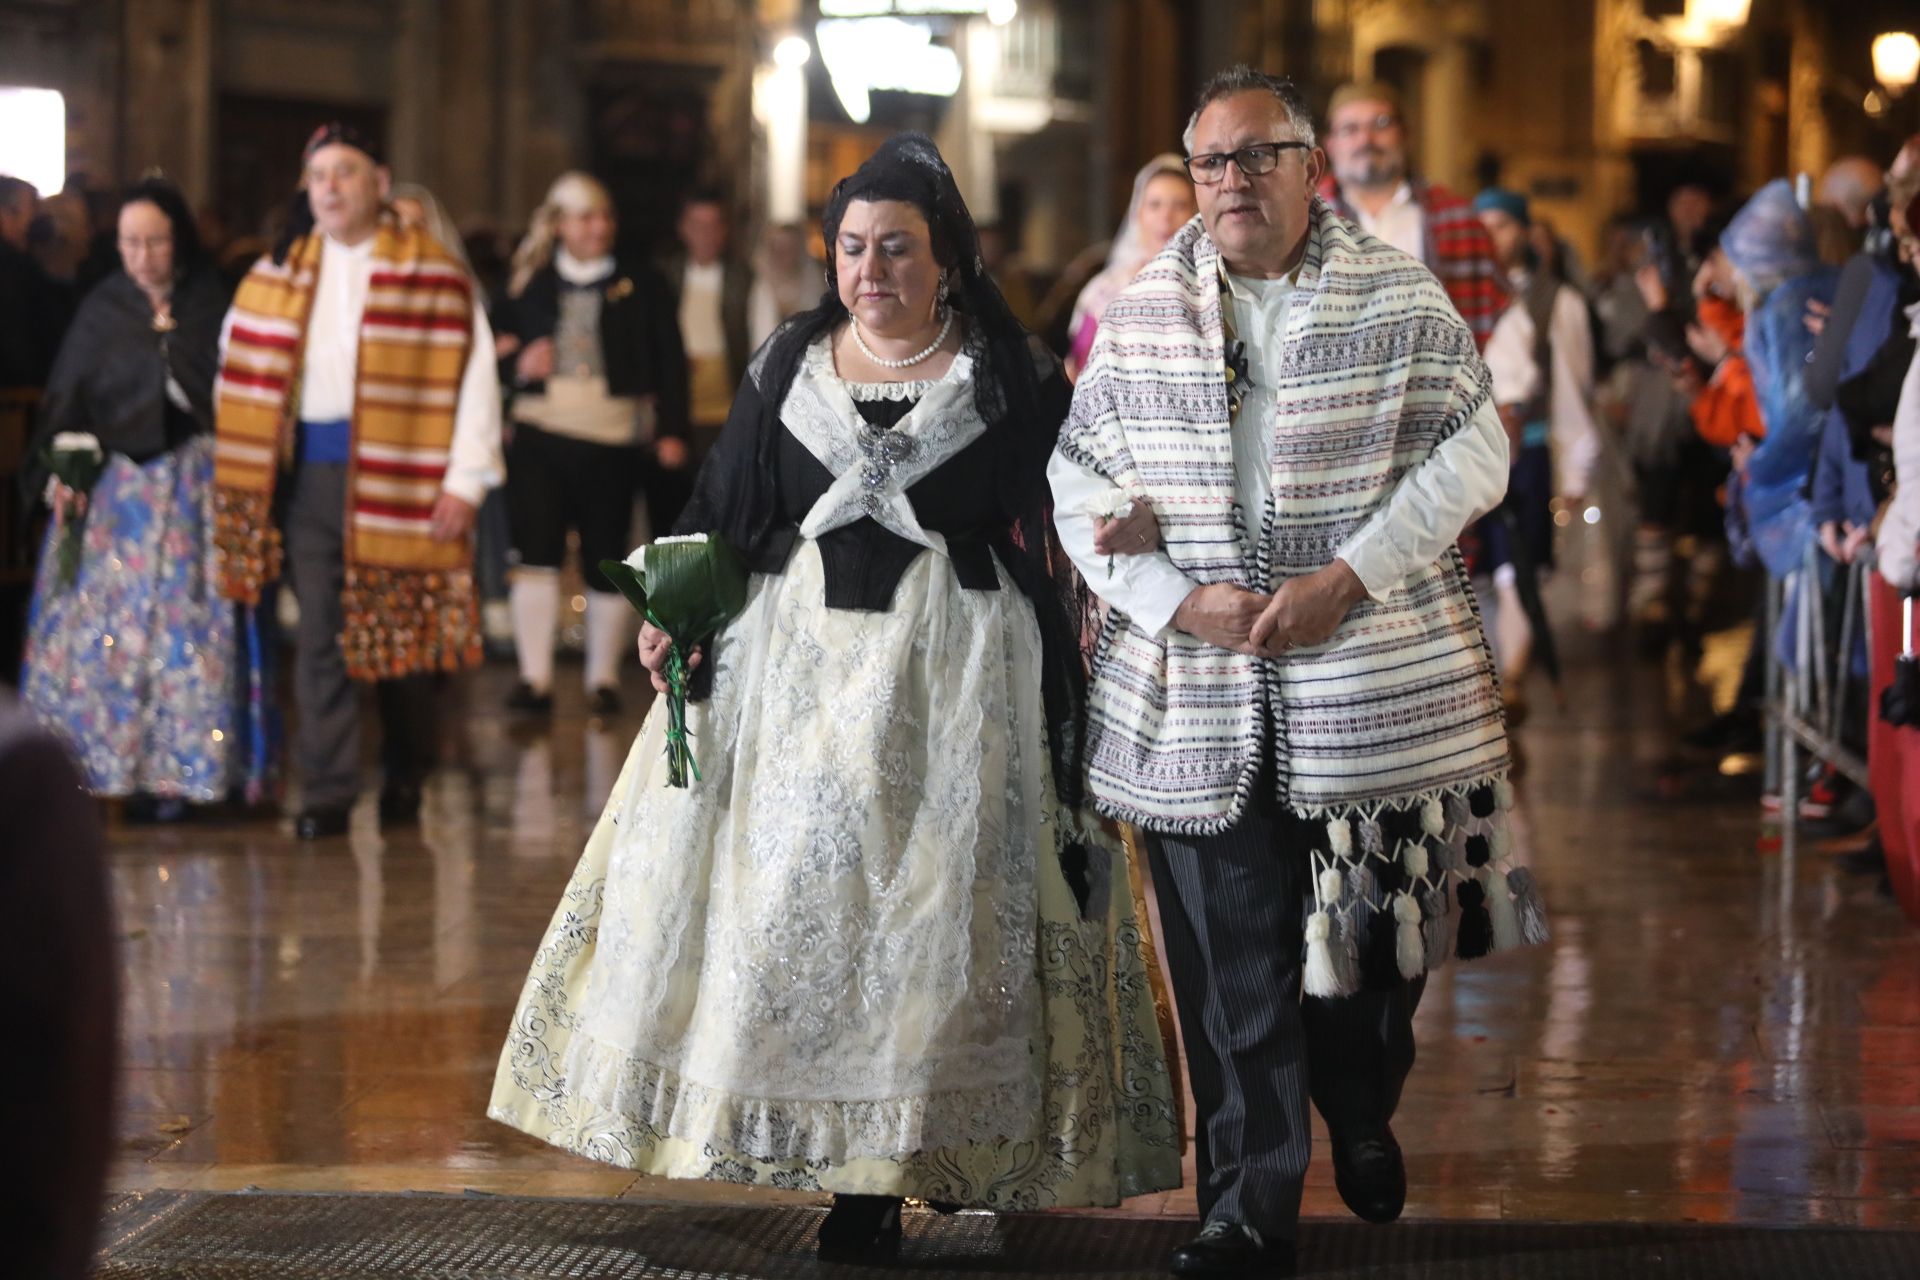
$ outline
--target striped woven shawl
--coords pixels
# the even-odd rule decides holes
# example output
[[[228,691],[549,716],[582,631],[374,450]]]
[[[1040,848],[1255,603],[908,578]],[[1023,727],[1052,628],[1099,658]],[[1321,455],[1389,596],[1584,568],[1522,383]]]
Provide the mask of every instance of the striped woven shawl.
[[[441,542],[431,537],[431,515],[448,468],[461,378],[472,341],[472,286],[464,270],[431,237],[388,220],[377,231],[371,281],[361,322],[346,519],[343,654],[354,678],[375,679],[472,666],[481,658],[470,539]],[[283,546],[272,516],[275,485],[291,450],[303,345],[322,256],[322,237],[313,234],[294,243],[283,265],[263,257],[250,271],[235,297],[228,345],[216,387],[216,550],[220,588],[230,598],[257,604],[263,587],[279,576]]]
[[[1470,331],[1427,268],[1341,220],[1318,199],[1282,343],[1268,510],[1243,519],[1235,503],[1231,426],[1225,389],[1218,250],[1195,219],[1108,309],[1058,448],[1154,505],[1171,559],[1200,583],[1233,583],[1259,592],[1329,565],[1338,547],[1385,502],[1404,474],[1468,421],[1491,392]],[[1165,833],[1216,834],[1238,821],[1270,749],[1280,802],[1302,816],[1369,818],[1449,793],[1462,797],[1505,773],[1506,743],[1491,660],[1457,548],[1401,583],[1384,603],[1362,601],[1327,643],[1272,662],[1221,650],[1177,631],[1157,640],[1116,610],[1110,614],[1097,649],[1088,728],[1089,785],[1102,812]],[[1257,541],[1242,535],[1257,520]]]

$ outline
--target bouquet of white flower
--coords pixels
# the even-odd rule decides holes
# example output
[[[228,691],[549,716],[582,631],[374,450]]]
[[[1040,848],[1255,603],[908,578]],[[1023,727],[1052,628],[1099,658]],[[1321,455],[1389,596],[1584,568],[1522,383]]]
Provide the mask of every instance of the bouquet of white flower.
[[[701,779],[685,729],[690,655],[744,608],[749,571],[733,548],[718,535],[697,534],[660,539],[635,551],[624,561],[601,560],[600,569],[646,620],[670,639],[665,671],[668,718],[667,740],[669,785],[685,788],[689,772],[695,781]]]
[[[55,481],[81,495],[89,493],[104,469],[104,454],[97,437],[90,433],[64,432],[55,435],[44,451],[44,461]],[[57,558],[56,587],[61,590],[69,589],[76,580],[82,550],[85,509],[70,503],[62,509]]]

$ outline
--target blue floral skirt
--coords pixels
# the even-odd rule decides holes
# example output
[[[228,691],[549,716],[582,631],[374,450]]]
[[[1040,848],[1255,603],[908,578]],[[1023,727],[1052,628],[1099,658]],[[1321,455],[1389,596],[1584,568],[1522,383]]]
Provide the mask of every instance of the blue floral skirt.
[[[202,436],[140,465],[114,454],[90,495],[78,572],[71,586],[58,581],[60,525],[51,526],[41,553],[21,684],[24,700],[40,720],[65,738],[78,758],[91,791],[103,796],[151,795],[200,802],[218,801],[247,779],[254,758],[263,772],[267,753],[250,751],[253,672],[247,659],[244,621],[235,605],[218,594],[212,569],[212,437]]]

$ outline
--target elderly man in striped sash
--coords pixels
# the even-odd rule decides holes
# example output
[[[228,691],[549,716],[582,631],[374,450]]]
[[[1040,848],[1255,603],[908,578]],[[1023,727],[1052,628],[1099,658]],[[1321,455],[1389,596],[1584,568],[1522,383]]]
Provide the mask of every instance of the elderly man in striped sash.
[[[1413,1058],[1412,1015],[1430,966],[1543,938],[1546,923],[1529,873],[1511,865],[1507,747],[1492,665],[1455,539],[1502,496],[1507,443],[1472,332],[1428,268],[1339,218],[1314,192],[1325,162],[1293,86],[1239,67],[1209,81],[1184,140],[1201,212],[1108,308],[1050,470],[1063,544],[1109,610],[1097,648],[1088,727],[1089,786],[1103,812],[1145,829],[1195,1099],[1201,1235],[1172,1256],[1177,1275],[1288,1274],[1310,1144],[1309,1097],[1328,1121],[1340,1194],[1360,1217],[1390,1222],[1405,1203],[1405,1171],[1390,1123]]]
[[[422,781],[435,760],[432,676],[475,665],[481,652],[472,569],[474,512],[486,491],[503,480],[499,393],[491,333],[466,269],[423,230],[405,226],[384,208],[390,177],[373,143],[349,127],[333,123],[317,130],[305,149],[303,182],[283,241],[249,270],[228,318],[216,396],[216,549],[223,592],[253,607],[285,566],[301,609],[295,659],[296,755],[304,801],[294,827],[301,840],[342,835],[359,788],[359,699],[353,681],[375,681],[383,730],[384,779],[379,810],[383,825],[417,821]]]

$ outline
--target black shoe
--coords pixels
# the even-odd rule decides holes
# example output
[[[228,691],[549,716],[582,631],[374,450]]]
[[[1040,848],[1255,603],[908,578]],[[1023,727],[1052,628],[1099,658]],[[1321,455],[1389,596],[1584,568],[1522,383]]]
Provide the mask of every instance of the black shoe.
[[[381,827],[418,825],[421,805],[421,792],[419,786],[412,784],[395,784],[383,788],[379,801],[379,819]]]
[[[1213,1221],[1206,1224],[1198,1237],[1175,1250],[1169,1260],[1169,1267],[1174,1275],[1203,1277],[1224,1276],[1291,1276],[1295,1274],[1294,1250],[1291,1241],[1266,1241],[1252,1228],[1236,1223]]]
[[[589,713],[595,716],[610,717],[619,715],[622,710],[622,701],[617,690],[610,686],[603,686],[593,690],[589,697]]]
[[[537,692],[525,681],[519,681],[506,702],[507,709],[514,712],[537,715],[550,715],[553,710],[553,700],[551,692]]]
[[[1332,1138],[1336,1186],[1344,1202],[1359,1218],[1372,1223],[1389,1223],[1398,1218],[1404,1207],[1407,1184],[1402,1153],[1389,1128],[1383,1126],[1377,1130]]]
[[[823,1260],[856,1262],[889,1260],[897,1256],[902,1238],[901,1209],[902,1199],[896,1196],[846,1195],[835,1193],[833,1207],[822,1221],[817,1233],[817,1256]]]
[[[348,832],[351,809],[349,805],[313,806],[299,813],[295,820],[295,834],[298,839],[304,841],[314,841],[342,836]]]

